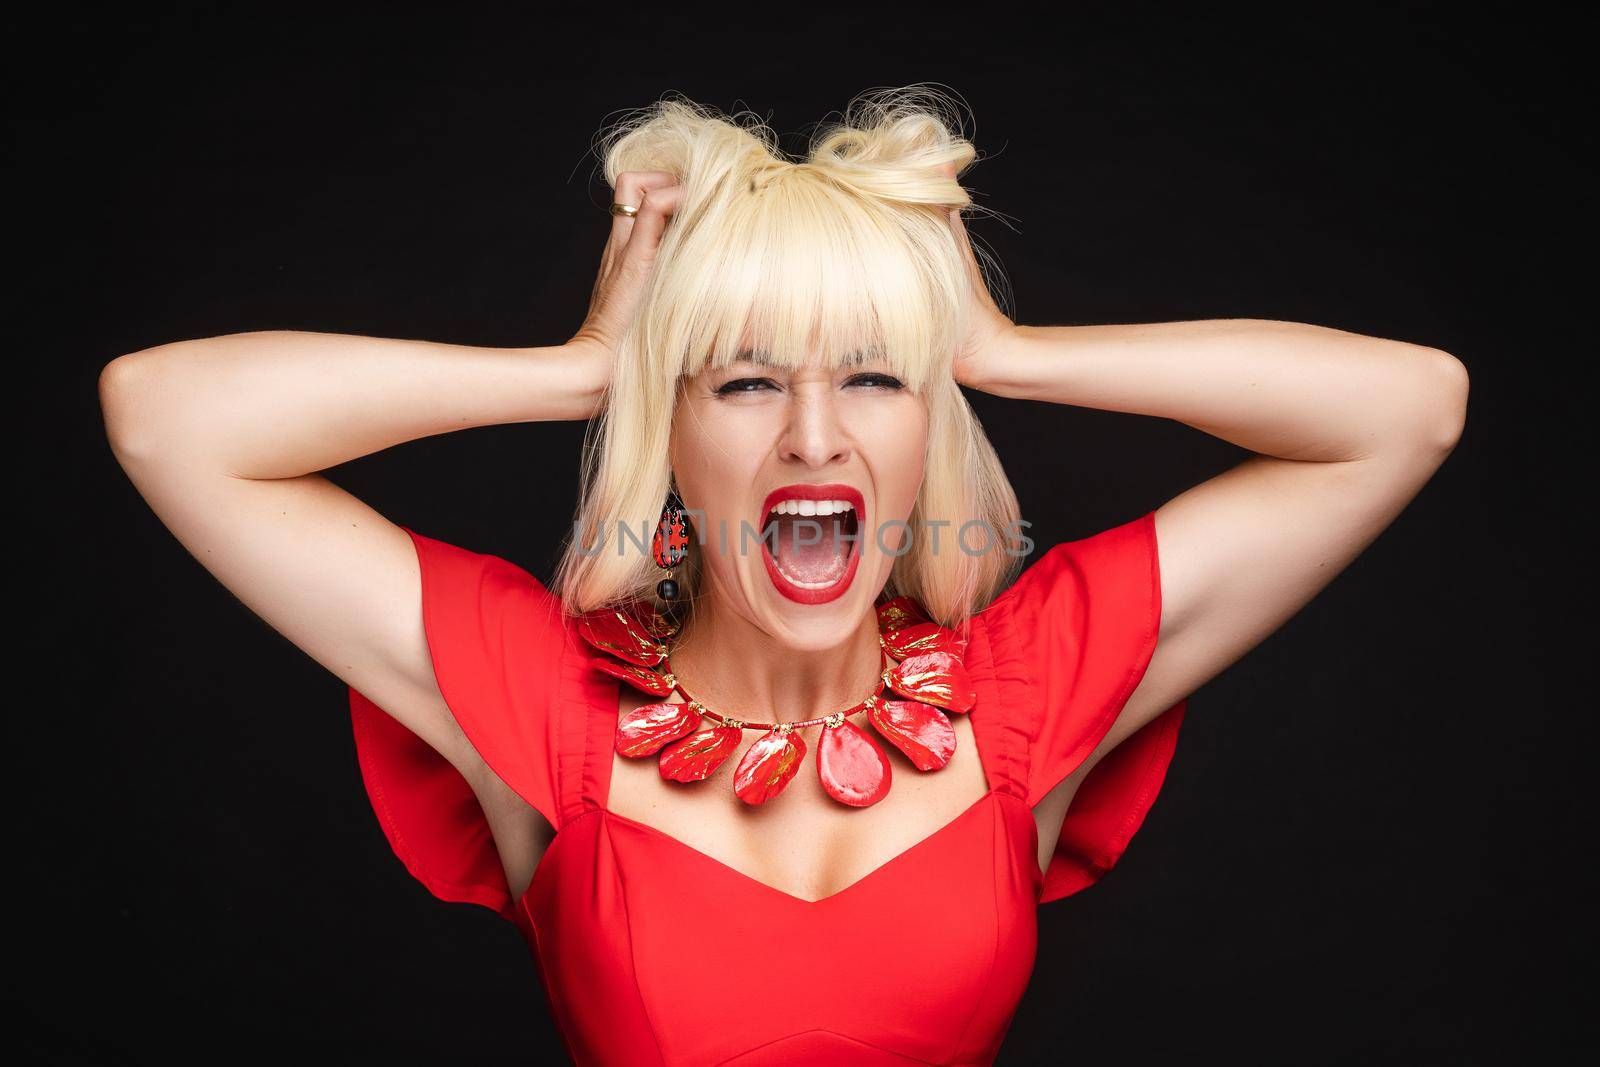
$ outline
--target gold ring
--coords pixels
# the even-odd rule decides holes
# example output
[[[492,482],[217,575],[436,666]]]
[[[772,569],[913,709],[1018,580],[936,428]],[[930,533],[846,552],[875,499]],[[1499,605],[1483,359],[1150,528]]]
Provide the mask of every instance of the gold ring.
[[[610,206],[610,213],[614,216],[620,216],[633,217],[637,215],[639,208],[635,206],[626,205],[614,202]]]

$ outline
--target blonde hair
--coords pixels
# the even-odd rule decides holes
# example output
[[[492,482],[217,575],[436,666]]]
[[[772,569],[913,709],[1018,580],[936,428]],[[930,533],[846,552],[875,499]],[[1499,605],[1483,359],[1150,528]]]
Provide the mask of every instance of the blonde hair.
[[[625,540],[647,547],[672,483],[668,450],[676,393],[687,378],[734,361],[746,339],[778,367],[798,369],[817,356],[832,370],[877,357],[926,402],[929,416],[924,480],[910,518],[911,547],[895,560],[885,594],[915,596],[937,622],[959,628],[1009,584],[1021,567],[1018,504],[1009,480],[950,369],[965,328],[966,257],[948,223],[947,211],[974,207],[962,184],[939,169],[953,164],[957,176],[977,159],[953,100],[930,85],[869,90],[853,99],[839,122],[821,123],[802,162],[785,157],[772,130],[747,110],[729,117],[672,93],[616,122],[596,143],[611,188],[622,172],[652,170],[678,175],[683,188],[630,328],[623,338],[603,407],[586,432],[578,509],[553,584],[572,613],[653,597],[660,572],[646,550],[623,550]],[[688,557],[674,574],[690,607],[699,584],[700,547],[692,536]],[[970,533],[963,552],[954,537],[972,519],[987,527],[986,551]],[[940,520],[938,552],[921,531]]]

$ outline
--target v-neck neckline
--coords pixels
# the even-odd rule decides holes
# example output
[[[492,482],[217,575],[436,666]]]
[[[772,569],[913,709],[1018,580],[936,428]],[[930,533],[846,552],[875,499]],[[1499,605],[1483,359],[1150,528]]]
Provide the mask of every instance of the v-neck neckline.
[[[991,788],[962,811],[930,834],[922,838],[847,885],[820,898],[810,899],[802,897],[760,880],[664,831],[603,807],[595,809],[595,814],[660,839],[727,873],[735,879],[808,908],[823,906],[863,887],[870,881],[906,860],[910,855],[931,846],[988,804],[1002,791],[998,788]]]

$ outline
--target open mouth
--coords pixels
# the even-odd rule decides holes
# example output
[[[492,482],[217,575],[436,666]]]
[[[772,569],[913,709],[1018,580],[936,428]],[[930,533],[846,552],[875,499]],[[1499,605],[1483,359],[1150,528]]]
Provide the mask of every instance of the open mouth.
[[[838,497],[811,499],[792,498],[778,502],[768,510],[762,529],[762,555],[772,582],[785,597],[804,603],[822,603],[843,594],[853,579],[860,556],[860,520],[858,494],[852,490]]]

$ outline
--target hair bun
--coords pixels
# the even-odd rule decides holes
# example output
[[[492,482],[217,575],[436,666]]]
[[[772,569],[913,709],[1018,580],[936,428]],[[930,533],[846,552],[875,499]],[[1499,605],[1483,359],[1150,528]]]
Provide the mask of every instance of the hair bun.
[[[878,195],[921,202],[967,203],[965,193],[928,200],[925,185],[953,182],[947,171],[959,176],[978,156],[967,136],[967,112],[956,98],[925,83],[906,87],[872,89],[859,94],[847,108],[841,121],[822,124],[813,138],[808,160],[814,165],[864,185]]]
[[[614,188],[620,173],[645,170],[663,171],[681,176],[687,184],[686,213],[711,189],[735,178],[745,193],[754,195],[800,171],[812,170],[858,193],[888,201],[949,207],[968,206],[972,201],[955,178],[977,160],[977,151],[967,137],[968,111],[955,95],[926,82],[902,87],[869,89],[854,97],[838,120],[818,122],[803,160],[791,158],[780,146],[778,135],[763,119],[746,109],[728,115],[672,91],[651,105],[628,112],[598,137],[594,150],[602,157],[606,181]]]

